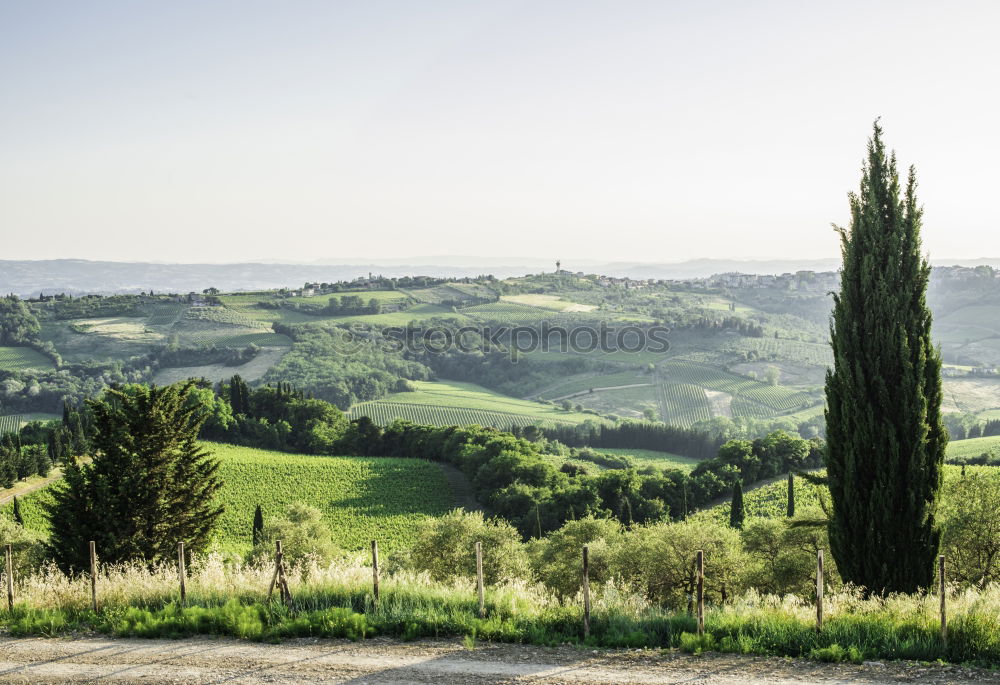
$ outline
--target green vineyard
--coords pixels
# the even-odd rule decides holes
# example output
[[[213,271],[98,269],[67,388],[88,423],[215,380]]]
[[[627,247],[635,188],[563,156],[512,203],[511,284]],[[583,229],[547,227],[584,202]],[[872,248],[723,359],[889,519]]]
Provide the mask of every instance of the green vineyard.
[[[551,321],[566,316],[557,312],[549,311],[528,305],[504,302],[469,306],[461,309],[461,313],[470,316],[483,320],[509,324],[539,322],[546,320]]]
[[[174,324],[185,308],[183,304],[168,302],[154,304],[149,307],[149,316],[146,322],[152,326],[168,326]]]
[[[260,329],[269,329],[269,325],[265,322],[258,320],[236,310],[224,307],[192,307],[185,312],[184,319],[191,321],[201,321],[240,327]]]
[[[250,549],[254,508],[259,504],[267,516],[281,514],[289,504],[300,502],[319,508],[334,534],[334,541],[345,550],[360,550],[375,538],[388,550],[404,549],[411,544],[418,527],[427,517],[441,515],[454,506],[454,497],[439,465],[423,460],[398,458],[334,457],[295,455],[265,450],[210,443],[205,444],[221,463],[218,474],[223,484],[217,499],[224,508],[214,543],[226,551],[245,552]],[[28,494],[20,500],[26,527],[42,532],[48,527],[43,505],[52,498],[47,488]],[[1,510],[9,516],[10,503]]]
[[[0,371],[17,371],[29,369],[51,369],[55,366],[52,360],[32,348],[26,347],[0,347]]]
[[[704,389],[696,385],[677,383],[660,383],[657,388],[657,395],[662,417],[665,423],[680,427],[687,427],[699,421],[712,419],[713,415],[709,401]]]
[[[771,338],[740,338],[728,343],[725,347],[726,351],[738,353],[754,353],[757,359],[765,361],[774,360],[783,360],[811,366],[820,366],[824,367],[832,365],[832,353],[828,344],[813,343]]]
[[[0,435],[7,433],[17,433],[26,419],[23,415],[8,415],[6,416],[0,416]]]
[[[732,412],[735,417],[761,418],[808,409],[822,402],[821,393],[768,384],[721,370],[690,362],[674,360],[660,366],[660,371],[667,384],[677,384],[697,386],[709,390],[725,393],[732,396]]]

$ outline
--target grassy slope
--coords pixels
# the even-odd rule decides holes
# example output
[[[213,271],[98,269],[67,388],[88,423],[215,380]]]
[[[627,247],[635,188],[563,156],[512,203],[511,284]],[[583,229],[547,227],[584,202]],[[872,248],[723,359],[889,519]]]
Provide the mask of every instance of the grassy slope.
[[[424,382],[413,382],[417,389],[412,392],[390,394],[384,399],[352,406],[351,414],[355,416],[364,415],[366,408],[382,403],[416,405],[430,409],[435,407],[486,411],[528,417],[539,422],[553,421],[578,423],[587,420],[599,420],[595,415],[575,412],[567,412],[552,406],[515,398],[498,393],[474,384],[454,381]]]
[[[953,458],[974,457],[990,451],[991,447],[1000,447],[1000,436],[990,436],[988,437],[976,438],[956,441],[952,441],[948,445],[946,454],[948,458]]]
[[[223,549],[243,552],[249,549],[254,508],[260,503],[266,515],[277,514],[292,502],[304,502],[322,510],[338,544],[348,550],[362,549],[372,538],[388,549],[400,549],[410,545],[417,526],[427,517],[443,514],[455,505],[452,494],[441,468],[434,463],[413,459],[308,456],[211,443],[205,444],[221,461],[219,475],[224,484],[218,499],[226,509],[219,523],[217,541]],[[44,530],[48,527],[41,505],[50,499],[48,489],[26,495],[22,501],[22,513],[29,528]],[[9,503],[2,510],[10,515]]]
[[[597,451],[633,457],[639,466],[653,466],[659,468],[674,468],[690,471],[701,461],[697,459],[667,452],[641,449],[625,448],[594,448]]]
[[[787,501],[787,485],[785,479],[758,488],[745,491],[744,496],[745,511],[747,516],[757,516],[769,518],[785,516]],[[825,486],[817,486],[809,483],[801,478],[795,477],[795,491],[796,507],[798,511],[811,506],[818,506],[821,492],[825,490]],[[980,473],[1000,478],[1000,468],[987,466],[966,466],[967,474]],[[728,522],[730,513],[730,503],[726,502],[715,507],[710,510],[719,521]],[[944,481],[960,477],[961,467],[952,465],[944,465]]]

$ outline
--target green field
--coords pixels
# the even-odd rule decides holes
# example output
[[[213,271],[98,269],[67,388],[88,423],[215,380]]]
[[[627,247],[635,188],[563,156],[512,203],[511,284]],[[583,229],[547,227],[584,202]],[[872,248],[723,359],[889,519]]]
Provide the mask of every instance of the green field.
[[[291,301],[316,302],[328,302],[331,297],[341,298],[347,296],[355,296],[360,298],[366,304],[373,299],[383,304],[392,303],[397,303],[408,299],[408,294],[400,290],[357,290],[359,291],[348,290],[348,291],[329,293],[298,298],[291,298]]]
[[[975,438],[949,442],[946,454],[947,458],[965,458],[976,457],[989,452],[993,448],[997,448],[1000,452],[1000,436],[989,436],[987,437]]]
[[[218,499],[225,509],[218,528],[216,542],[221,549],[244,552],[250,548],[254,509],[260,503],[266,515],[280,513],[291,503],[303,502],[319,508],[330,526],[337,544],[347,550],[360,550],[375,538],[388,550],[405,548],[412,542],[417,526],[428,517],[445,513],[455,505],[451,490],[439,465],[418,459],[306,456],[212,443],[205,444],[221,461],[219,476],[224,484]],[[27,527],[44,531],[48,526],[41,505],[51,497],[46,489],[31,493],[21,499],[22,514]],[[3,511],[9,516],[11,504],[6,504]]]
[[[0,416],[0,435],[7,433],[14,433],[18,432],[25,421],[24,415],[6,415],[4,416]]]
[[[600,452],[632,457],[640,467],[651,466],[661,469],[680,469],[689,472],[699,464],[701,460],[667,452],[630,448],[594,448]]]
[[[535,307],[560,312],[588,312],[596,309],[596,305],[589,305],[581,304],[564,299],[558,295],[536,294],[525,294],[521,295],[504,296],[500,298],[502,302],[507,302]]]
[[[329,317],[320,320],[336,323],[357,323],[381,326],[405,326],[412,321],[422,320],[439,317],[449,318],[464,321],[467,317],[455,312],[449,307],[433,304],[421,303],[401,311],[375,314]]]
[[[588,420],[601,420],[593,414],[564,411],[554,406],[503,395],[474,384],[450,381],[444,382],[418,382],[413,382],[416,391],[391,394],[384,399],[358,404],[351,408],[350,417],[368,416],[377,423],[386,424],[397,418],[433,425],[460,425],[475,424],[505,428],[517,425],[564,423],[578,423]]]
[[[787,510],[787,482],[782,478],[775,482],[744,492],[744,508],[747,517],[755,516],[769,518],[784,517]],[[819,506],[821,494],[826,494],[825,487],[812,484],[800,477],[795,477],[795,491],[796,509],[801,512],[806,507]],[[981,473],[993,477],[1000,478],[1000,467],[984,466],[967,466],[965,471],[969,474]],[[712,515],[720,521],[728,523],[731,505],[728,501],[711,508]],[[943,472],[945,481],[961,477],[961,467],[945,464]]]
[[[694,421],[713,416],[731,416],[737,418],[763,419],[805,411],[815,407],[823,401],[819,392],[796,387],[769,384],[704,364],[675,359],[660,365],[658,369],[663,381],[664,420],[675,425],[689,425]],[[704,400],[697,392],[703,390]],[[710,415],[706,416],[706,402]]]
[[[661,418],[664,422],[674,426],[687,427],[696,422],[711,419],[713,415],[712,408],[704,388],[696,385],[680,383],[660,383],[657,387],[657,397],[659,402]]]
[[[558,385],[547,388],[539,395],[545,399],[553,399],[580,393],[586,393],[592,389],[596,391],[597,389],[640,384],[653,384],[654,378],[650,375],[632,371],[614,374],[592,375],[584,375],[572,377]]]
[[[467,307],[460,309],[462,313],[481,320],[512,324],[517,323],[539,323],[545,320],[551,321],[563,316],[560,312],[546,310],[538,307],[510,302],[498,302]]]
[[[26,347],[0,347],[0,370],[7,371],[17,371],[29,369],[46,370],[56,368],[52,360],[32,348]]]

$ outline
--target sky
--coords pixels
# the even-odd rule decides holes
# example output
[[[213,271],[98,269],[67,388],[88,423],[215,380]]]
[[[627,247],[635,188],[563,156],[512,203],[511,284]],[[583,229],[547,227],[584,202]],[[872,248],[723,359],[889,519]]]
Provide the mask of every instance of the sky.
[[[1000,1],[683,2],[631,0],[312,1],[202,0],[192,1],[0,0],[0,259],[72,258],[172,262],[325,261],[452,255],[624,261],[669,262],[695,258],[812,259],[839,256],[832,224],[848,222],[847,192],[856,188],[872,122],[878,116],[903,167],[915,164],[925,211],[924,246],[933,258],[1000,257],[1000,227],[994,214],[999,150]]]

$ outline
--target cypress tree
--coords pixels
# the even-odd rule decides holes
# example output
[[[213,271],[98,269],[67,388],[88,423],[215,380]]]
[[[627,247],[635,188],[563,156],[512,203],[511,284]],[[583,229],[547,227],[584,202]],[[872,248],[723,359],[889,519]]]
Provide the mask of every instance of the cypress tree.
[[[206,547],[214,524],[223,511],[212,500],[221,483],[215,475],[219,464],[196,442],[203,418],[199,418],[197,406],[187,401],[196,383],[192,382],[164,387],[129,386],[122,389],[109,389],[101,401],[87,401],[94,415],[94,449],[92,461],[83,465],[71,459],[62,483],[53,490],[53,501],[48,507],[51,530],[49,552],[62,570],[85,569],[88,562],[87,540],[95,540],[99,554],[107,564],[136,559],[148,562],[173,560],[178,542],[182,542],[194,554]]]
[[[256,507],[253,520],[252,533],[252,542],[254,547],[258,546],[261,542],[263,538],[263,533],[264,525],[263,514],[261,505],[258,504]]]
[[[742,529],[745,515],[744,513],[743,490],[741,481],[735,481],[732,497],[730,519],[730,527],[737,529]]]
[[[786,516],[791,519],[795,514],[795,499],[794,478],[793,474],[789,473],[787,479],[787,503]]]
[[[13,508],[12,517],[16,524],[23,526],[24,522],[21,512],[18,497],[14,495],[13,500]]]
[[[920,250],[921,208],[917,206],[915,172],[911,166],[905,187],[901,189],[894,153],[887,155],[880,127],[876,121],[858,193],[850,195],[851,224],[848,230],[840,228],[843,262],[840,293],[835,295],[830,334],[834,363],[826,378],[827,464],[832,507],[829,529],[831,550],[843,580],[864,587],[868,593],[913,592],[931,585],[940,534],[935,520],[947,434],[941,420],[941,356],[931,343],[931,316],[925,298],[930,269]]]

